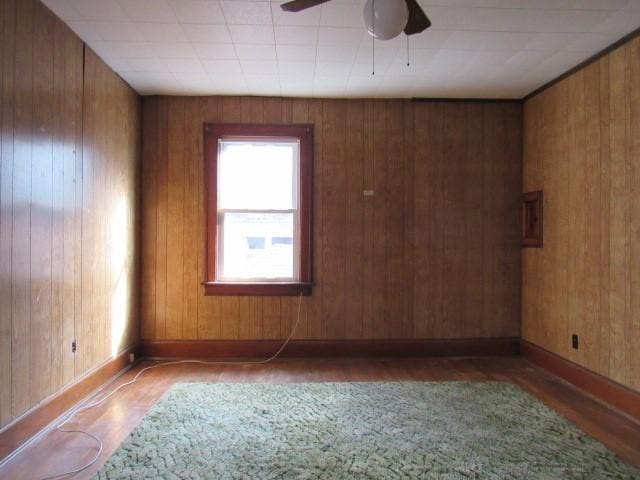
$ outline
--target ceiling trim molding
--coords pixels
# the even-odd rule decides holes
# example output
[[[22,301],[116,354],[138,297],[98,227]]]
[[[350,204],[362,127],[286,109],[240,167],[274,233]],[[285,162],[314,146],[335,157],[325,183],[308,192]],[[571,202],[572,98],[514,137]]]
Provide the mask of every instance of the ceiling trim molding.
[[[622,46],[630,42],[640,35],[640,27],[639,27],[624,36],[607,47],[553,79],[532,91],[521,99],[524,102],[536,96],[556,84],[580,70],[588,66],[608,54]]]

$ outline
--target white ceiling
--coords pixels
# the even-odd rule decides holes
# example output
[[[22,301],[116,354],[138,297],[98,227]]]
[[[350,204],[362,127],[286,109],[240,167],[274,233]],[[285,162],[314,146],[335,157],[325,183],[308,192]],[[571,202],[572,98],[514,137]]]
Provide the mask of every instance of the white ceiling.
[[[299,13],[282,12],[279,6],[283,0],[43,0],[47,5],[117,72],[141,94],[236,94],[329,97],[447,97],[520,98],[640,26],[640,0],[418,0],[434,25],[427,31],[410,37],[410,67],[406,67],[406,38],[404,34],[390,41],[375,41],[375,73],[372,77],[372,40],[365,31],[362,18],[363,0],[335,0]]]

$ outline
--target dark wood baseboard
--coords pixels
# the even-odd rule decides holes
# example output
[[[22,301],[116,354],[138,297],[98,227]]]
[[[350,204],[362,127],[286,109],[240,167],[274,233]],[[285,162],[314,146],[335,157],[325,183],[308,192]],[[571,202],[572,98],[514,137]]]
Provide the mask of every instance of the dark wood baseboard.
[[[618,383],[547,350],[525,340],[521,341],[521,351],[523,356],[532,363],[569,382],[595,398],[615,408],[640,422],[640,393]]]
[[[415,340],[411,339],[385,340],[292,340],[280,354],[284,357],[346,357],[369,356],[376,357],[387,356],[391,357],[450,356],[510,356],[519,354],[519,339],[514,337],[486,338]],[[275,353],[282,344],[283,340],[168,340],[158,341],[142,340],[139,353],[144,357],[153,358],[222,358],[267,357]]]
[[[293,340],[281,354],[285,357],[364,357],[493,356],[515,356],[521,353],[530,362],[569,382],[599,400],[640,422],[640,392],[632,390],[531,343],[514,337],[501,338],[484,338],[417,340],[408,339],[388,340]],[[143,357],[160,358],[216,358],[269,357],[282,345],[282,340],[211,340],[167,340],[163,341],[143,341],[136,347],[131,347],[87,374],[40,404],[0,431],[0,463],[84,398],[102,386],[128,366],[128,357],[131,352]]]
[[[137,347],[133,346],[125,350],[115,357],[105,362],[37,405],[0,431],[0,465],[9,456],[66,412],[90,394],[101,387],[118,374],[129,365],[129,354],[134,352],[137,356]]]

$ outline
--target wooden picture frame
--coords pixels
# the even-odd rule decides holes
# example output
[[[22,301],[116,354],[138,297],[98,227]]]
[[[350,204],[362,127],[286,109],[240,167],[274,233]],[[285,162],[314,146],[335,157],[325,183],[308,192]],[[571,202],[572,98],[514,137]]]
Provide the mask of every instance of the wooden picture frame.
[[[542,248],[543,244],[543,193],[540,189],[539,191],[525,192],[522,197],[522,246],[526,248]]]

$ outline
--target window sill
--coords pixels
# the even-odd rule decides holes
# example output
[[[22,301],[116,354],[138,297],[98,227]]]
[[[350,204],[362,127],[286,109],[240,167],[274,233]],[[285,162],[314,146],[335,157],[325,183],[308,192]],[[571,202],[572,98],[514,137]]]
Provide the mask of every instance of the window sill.
[[[218,295],[222,296],[226,295],[239,296],[310,296],[312,289],[312,283],[291,282],[283,283],[268,282],[261,283],[203,282],[205,295]]]

